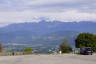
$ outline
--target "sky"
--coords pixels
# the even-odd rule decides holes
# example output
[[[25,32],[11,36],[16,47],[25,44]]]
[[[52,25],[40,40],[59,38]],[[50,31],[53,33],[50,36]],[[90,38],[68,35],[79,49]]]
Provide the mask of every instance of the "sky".
[[[75,22],[84,21],[96,21],[96,0],[0,0],[0,26],[2,26],[13,23],[31,22],[37,22],[41,20],[42,19],[47,19],[49,22],[49,20],[53,21],[56,20],[66,22],[70,22],[77,21]]]

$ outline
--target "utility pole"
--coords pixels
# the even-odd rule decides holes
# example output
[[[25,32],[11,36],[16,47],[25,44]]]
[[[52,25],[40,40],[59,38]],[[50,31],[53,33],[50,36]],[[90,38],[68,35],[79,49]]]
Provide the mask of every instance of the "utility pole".
[[[12,47],[12,55],[15,55],[15,43],[11,43]]]

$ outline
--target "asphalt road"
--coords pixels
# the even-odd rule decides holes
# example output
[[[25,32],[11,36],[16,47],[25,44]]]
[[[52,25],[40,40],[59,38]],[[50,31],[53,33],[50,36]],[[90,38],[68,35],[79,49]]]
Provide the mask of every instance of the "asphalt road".
[[[57,55],[59,54],[55,55],[57,54],[53,55],[32,55],[18,56],[0,56],[0,64],[96,64],[96,55],[81,55],[67,54]]]

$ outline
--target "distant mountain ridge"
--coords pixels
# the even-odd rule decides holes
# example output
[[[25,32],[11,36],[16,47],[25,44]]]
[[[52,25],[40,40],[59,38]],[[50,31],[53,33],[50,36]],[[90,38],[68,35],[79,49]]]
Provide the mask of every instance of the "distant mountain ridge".
[[[78,34],[78,33],[83,32],[85,32],[96,33],[96,28],[95,30],[96,24],[96,22],[87,21],[77,22],[64,22],[56,21],[50,22],[42,21],[40,22],[29,22],[23,23],[13,24],[0,28],[0,42],[5,44],[14,42],[15,43],[25,44],[40,45],[38,44],[43,45],[58,45],[60,44],[62,39],[64,38],[68,38],[69,39],[69,43],[70,45],[74,45],[74,40]]]

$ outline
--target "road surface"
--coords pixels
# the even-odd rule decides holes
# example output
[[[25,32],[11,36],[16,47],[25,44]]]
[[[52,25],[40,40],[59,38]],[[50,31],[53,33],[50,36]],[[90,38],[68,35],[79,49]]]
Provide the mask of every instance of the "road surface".
[[[54,54],[56,55],[31,55],[17,56],[0,56],[0,64],[96,64],[96,55],[82,55],[68,54],[60,54],[62,55],[56,54],[58,55]]]

